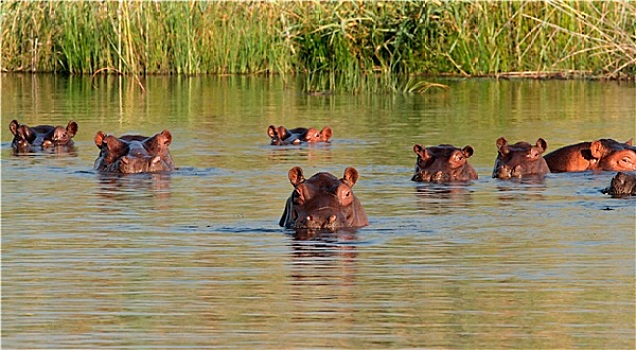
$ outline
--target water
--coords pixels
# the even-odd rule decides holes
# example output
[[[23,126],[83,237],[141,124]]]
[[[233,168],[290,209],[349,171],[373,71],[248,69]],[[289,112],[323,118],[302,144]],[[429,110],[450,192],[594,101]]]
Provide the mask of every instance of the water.
[[[636,88],[632,82],[449,80],[450,89],[419,96],[305,96],[289,81],[287,86],[277,79],[234,77],[149,77],[144,80],[145,94],[132,79],[17,75],[2,76],[2,348],[410,348],[634,348],[636,199],[614,199],[599,192],[608,185],[613,173],[550,174],[542,181],[503,181],[490,178],[496,152],[495,140],[502,135],[512,142],[547,139],[549,151],[571,143],[605,137],[624,141],[635,136]],[[300,240],[277,224],[291,189],[286,172],[299,164],[307,175],[326,170],[340,177],[347,166],[355,166],[361,175],[354,189],[369,216],[370,226],[317,240]],[[98,151],[92,140],[96,132],[152,134],[168,128],[174,137],[171,152],[178,170],[168,175],[106,176],[91,170]],[[472,145],[476,153],[470,160],[480,179],[468,185],[429,185],[410,182],[415,162],[414,143]],[[12,118],[28,124],[64,124],[73,119],[80,123],[74,155],[12,156],[8,126]],[[327,145],[292,147],[268,146],[267,125],[333,127],[333,142]]]

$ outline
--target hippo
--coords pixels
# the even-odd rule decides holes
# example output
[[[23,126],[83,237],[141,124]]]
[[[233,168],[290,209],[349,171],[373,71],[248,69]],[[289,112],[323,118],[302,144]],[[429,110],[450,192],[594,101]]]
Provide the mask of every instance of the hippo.
[[[145,173],[166,172],[173,171],[175,168],[168,147],[172,140],[172,135],[167,129],[151,137],[139,135],[125,135],[118,138],[114,136],[105,134],[101,131],[98,131],[94,139],[95,143],[100,150],[99,155],[95,162],[94,169],[101,172],[118,173]]]
[[[360,202],[351,189],[358,180],[358,171],[352,167],[346,167],[343,178],[339,179],[335,176],[326,172],[315,173],[310,179],[305,179],[302,168],[297,166],[290,169],[288,173],[288,178],[295,189],[287,200],[279,225],[286,228],[295,229],[325,229],[333,231],[342,228],[350,228],[368,226],[368,218]]]
[[[577,172],[589,170],[598,171],[636,171],[636,148],[632,144],[632,138],[624,143],[621,143],[612,139],[600,139],[590,142],[583,142],[563,147],[552,152],[544,156],[551,172]]]
[[[608,187],[601,192],[617,197],[623,196],[636,195],[636,173],[618,172],[612,179],[609,187]]]
[[[301,127],[292,129],[286,129],[283,125],[277,128],[273,125],[270,125],[267,130],[268,135],[271,139],[271,145],[292,145],[300,144],[304,142],[309,143],[328,142],[333,135],[333,132],[331,128],[327,126],[320,131],[312,127],[308,128]]]
[[[419,144],[414,144],[413,149],[417,157],[415,168],[415,173],[411,180],[423,182],[462,182],[479,179],[477,173],[473,167],[468,163],[467,159],[473,155],[474,149],[469,145],[461,149],[449,144],[440,144],[439,146],[425,147]]]
[[[493,178],[506,179],[514,177],[519,178],[527,176],[542,176],[551,172],[545,159],[541,156],[547,148],[547,143],[544,139],[539,138],[534,146],[527,142],[518,142],[513,145],[509,145],[507,140],[501,136],[496,142],[498,152],[492,176]]]
[[[12,143],[12,147],[16,153],[28,153],[37,151],[43,149],[61,148],[70,149],[74,144],[72,139],[78,131],[78,124],[72,120],[67,124],[66,128],[62,126],[41,125],[32,127],[22,124],[22,125],[16,120],[12,120],[9,126],[10,130],[14,136]]]

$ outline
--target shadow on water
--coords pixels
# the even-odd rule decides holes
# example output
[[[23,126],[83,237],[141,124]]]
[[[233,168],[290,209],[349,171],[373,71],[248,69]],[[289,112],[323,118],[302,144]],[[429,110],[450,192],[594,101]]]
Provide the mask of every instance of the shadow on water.
[[[44,156],[51,155],[65,157],[78,157],[78,152],[76,146],[57,146],[55,147],[51,147],[34,150],[27,152],[19,151],[15,149],[12,150],[14,156],[21,157]]]
[[[289,145],[277,146],[266,146],[270,149],[269,160],[273,162],[277,162],[289,160],[298,160],[321,161],[329,161],[333,159],[333,156],[331,148],[331,143],[320,143],[316,144]]]
[[[292,238],[289,244],[291,251],[290,261],[291,267],[289,274],[290,283],[293,289],[291,294],[294,302],[315,303],[314,295],[318,292],[321,298],[353,302],[351,292],[356,280],[358,259],[357,238],[357,229],[340,229],[336,231],[322,230],[296,230],[289,233]],[[316,304],[321,309],[320,314],[307,314],[301,318],[311,318],[336,317],[341,311],[337,306],[327,307],[323,304]]]
[[[418,183],[415,189],[419,207],[424,210],[429,214],[447,214],[454,209],[471,206],[472,200],[472,192],[470,189],[471,183],[455,183],[451,184],[441,183],[427,183]]]
[[[167,173],[139,174],[106,174],[98,173],[97,175],[99,186],[98,194],[100,197],[112,201],[111,205],[105,207],[121,206],[123,202],[137,200],[143,198],[151,198],[155,204],[152,207],[156,209],[168,209],[170,204],[169,200],[172,195],[171,186],[171,174]]]
[[[540,201],[544,199],[543,192],[547,189],[545,177],[541,176],[527,176],[520,178],[514,178],[502,180],[503,179],[493,179],[496,183],[496,188],[498,192],[498,199],[502,201],[535,200]]]

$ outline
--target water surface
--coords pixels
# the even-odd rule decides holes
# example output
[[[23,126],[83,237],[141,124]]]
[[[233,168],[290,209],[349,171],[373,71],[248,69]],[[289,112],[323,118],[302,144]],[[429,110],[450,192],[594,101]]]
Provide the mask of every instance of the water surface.
[[[176,347],[269,348],[634,348],[636,199],[615,199],[600,193],[615,173],[551,174],[541,181],[503,181],[490,178],[496,152],[495,139],[504,135],[510,142],[547,140],[549,151],[571,143],[608,137],[623,141],[635,136],[636,87],[631,82],[447,80],[450,89],[416,96],[364,95],[309,96],[276,78],[216,77],[149,77],[144,80],[145,93],[130,79],[16,75],[2,74],[2,96],[2,344],[4,348],[168,348]],[[342,232],[321,240],[301,240],[277,225],[291,187],[286,172],[298,164],[308,175],[325,170],[341,177],[347,165],[356,167],[361,176],[354,189],[369,216],[370,225],[355,232]],[[178,169],[172,174],[113,176],[97,174],[91,170],[98,151],[92,140],[96,132],[152,134],[168,128],[174,137],[170,149]],[[470,159],[480,178],[469,184],[448,186],[411,183],[415,159],[413,144],[473,146],[476,152]],[[74,154],[13,156],[8,125],[13,118],[28,124],[65,124],[72,118],[80,124]],[[267,125],[333,127],[332,144],[294,147],[268,146]]]

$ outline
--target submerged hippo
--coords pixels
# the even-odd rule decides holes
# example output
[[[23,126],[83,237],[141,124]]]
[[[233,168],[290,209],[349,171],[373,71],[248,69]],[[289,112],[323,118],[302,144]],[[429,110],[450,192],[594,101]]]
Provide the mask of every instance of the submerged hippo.
[[[412,181],[433,182],[452,182],[476,180],[478,176],[475,170],[468,162],[468,158],[473,155],[474,149],[470,146],[465,146],[462,150],[450,144],[440,144],[439,146],[425,147],[419,144],[414,144],[413,150],[417,156],[415,171]]]
[[[9,127],[11,132],[14,136],[12,143],[12,147],[16,153],[28,153],[37,151],[43,149],[62,147],[70,148],[74,145],[73,138],[78,130],[78,124],[72,120],[67,124],[66,128],[62,126],[41,125],[32,127],[22,124],[22,125],[16,120],[11,120]]]
[[[527,142],[518,142],[513,145],[509,145],[507,140],[501,136],[496,142],[498,150],[498,155],[496,159],[492,177],[496,178],[505,179],[516,177],[518,178],[526,176],[543,176],[551,171],[542,155],[547,148],[547,143],[544,139],[539,138],[534,146]]]
[[[340,228],[368,226],[368,218],[359,200],[353,193],[352,189],[359,176],[356,168],[350,167],[345,169],[343,178],[339,179],[330,173],[322,172],[317,173],[308,179],[304,178],[302,167],[292,167],[288,173],[288,178],[295,189],[287,201],[279,225],[287,228],[304,229],[325,229],[334,230]]]
[[[167,130],[163,130],[162,132],[150,137],[138,135],[125,135],[118,138],[114,136],[105,134],[101,131],[98,131],[94,139],[95,143],[100,150],[99,155],[95,162],[94,169],[103,172],[126,173],[140,173],[165,172],[174,170],[174,164],[168,148],[172,139],[171,133]]]
[[[633,146],[631,139],[623,143],[610,139],[600,139],[590,142],[583,142],[576,144],[563,147],[548,154],[544,157],[549,167],[552,172],[574,172],[590,170],[619,171],[636,171],[636,147]]]
[[[636,173],[618,172],[612,179],[609,187],[608,187],[601,192],[615,196],[621,196],[636,195]]]
[[[283,125],[277,128],[273,125],[270,125],[267,130],[268,135],[271,139],[271,145],[285,145],[300,144],[304,142],[310,143],[321,142],[328,142],[333,135],[333,132],[331,128],[327,126],[320,131],[314,128],[305,128],[301,127],[292,129],[286,129]]]

